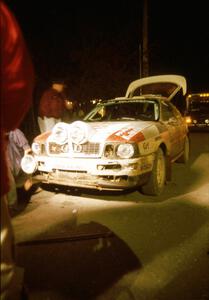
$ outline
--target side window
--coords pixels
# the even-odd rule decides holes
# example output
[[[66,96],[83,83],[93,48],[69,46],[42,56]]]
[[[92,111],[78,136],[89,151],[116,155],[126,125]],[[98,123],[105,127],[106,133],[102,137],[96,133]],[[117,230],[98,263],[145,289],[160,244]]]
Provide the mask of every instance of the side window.
[[[163,121],[168,121],[171,117],[175,117],[174,110],[172,106],[171,107],[170,103],[165,103],[167,102],[162,101],[161,110],[161,116]]]

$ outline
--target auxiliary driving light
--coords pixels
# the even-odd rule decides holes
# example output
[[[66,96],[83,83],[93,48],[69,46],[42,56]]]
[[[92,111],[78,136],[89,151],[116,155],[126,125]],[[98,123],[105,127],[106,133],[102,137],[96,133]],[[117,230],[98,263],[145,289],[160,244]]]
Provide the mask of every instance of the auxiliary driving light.
[[[21,167],[24,172],[28,174],[32,174],[36,170],[37,166],[36,162],[33,156],[31,155],[26,155],[22,158],[21,163]]]

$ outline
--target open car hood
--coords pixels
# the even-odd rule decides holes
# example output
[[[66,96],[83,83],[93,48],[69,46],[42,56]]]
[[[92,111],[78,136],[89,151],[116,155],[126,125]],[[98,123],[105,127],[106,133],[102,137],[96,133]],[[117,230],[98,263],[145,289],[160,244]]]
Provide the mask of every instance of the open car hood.
[[[187,87],[186,80],[183,76],[177,75],[159,75],[157,76],[151,76],[142,78],[137,80],[130,83],[126,92],[126,97],[131,98],[135,96],[152,95],[157,95],[162,96],[167,98],[167,100],[171,100],[181,88],[182,90],[183,95],[185,95],[187,91]]]

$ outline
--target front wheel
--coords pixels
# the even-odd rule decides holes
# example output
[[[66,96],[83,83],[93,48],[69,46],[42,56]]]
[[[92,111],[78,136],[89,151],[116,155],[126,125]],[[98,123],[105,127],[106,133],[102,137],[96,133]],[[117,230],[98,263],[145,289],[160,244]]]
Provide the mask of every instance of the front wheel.
[[[147,183],[141,187],[141,190],[143,194],[150,195],[154,195],[156,196],[161,194],[164,188],[166,177],[166,168],[165,157],[163,152],[161,148],[159,148],[156,153],[152,171],[149,178]]]

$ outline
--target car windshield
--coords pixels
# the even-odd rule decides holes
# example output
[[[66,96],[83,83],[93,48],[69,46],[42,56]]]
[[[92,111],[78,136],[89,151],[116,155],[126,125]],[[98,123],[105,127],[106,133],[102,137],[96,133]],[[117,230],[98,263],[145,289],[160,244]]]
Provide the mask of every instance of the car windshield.
[[[97,105],[83,120],[88,122],[107,121],[121,121],[134,120],[153,121],[157,121],[159,117],[159,108],[158,103],[154,100],[138,100],[132,101],[128,100],[120,101],[116,101],[112,101]]]

